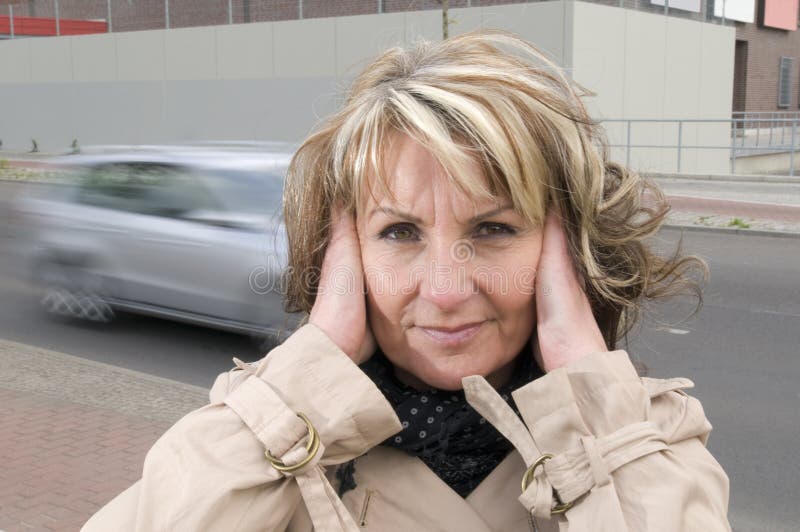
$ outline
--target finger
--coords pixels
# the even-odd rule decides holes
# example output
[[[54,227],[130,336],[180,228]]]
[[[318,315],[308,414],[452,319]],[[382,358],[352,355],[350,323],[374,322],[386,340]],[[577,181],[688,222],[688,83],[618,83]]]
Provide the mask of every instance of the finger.
[[[317,294],[318,302],[330,297],[335,308],[346,303],[337,296],[356,293],[361,271],[360,254],[357,238],[353,236],[354,228],[351,215],[341,208],[332,209],[330,226],[331,236],[324,255]]]
[[[355,362],[370,354],[372,340],[365,337],[366,320],[365,315],[365,299],[363,291],[363,276],[359,241],[353,216],[340,206],[336,206],[331,209],[330,227],[330,240],[325,250],[315,302],[311,310],[310,322],[318,326]]]
[[[579,271],[576,267],[569,249],[567,231],[559,214],[556,209],[548,210],[543,237],[542,252],[537,273],[537,295],[536,300],[537,322],[537,345],[533,355],[546,371],[565,365],[571,361],[590,352],[605,350],[605,344],[601,333],[594,317]]]
[[[543,288],[545,294],[578,286],[580,290],[585,292],[585,283],[583,278],[579,275],[570,250],[566,227],[557,207],[548,211],[543,238],[543,248],[540,260],[540,270],[546,270],[548,275],[543,276],[549,281],[549,291],[546,284]]]
[[[342,207],[338,207],[333,210],[331,220],[331,246],[335,245],[341,247],[342,252],[348,254],[348,258],[353,259],[356,253],[360,255],[360,249],[354,216]]]
[[[565,264],[565,259],[568,255],[560,217],[556,209],[550,209],[546,216],[543,232],[542,249],[538,264],[536,282],[536,291],[541,295],[546,296],[551,295],[557,287],[557,278],[562,275]]]

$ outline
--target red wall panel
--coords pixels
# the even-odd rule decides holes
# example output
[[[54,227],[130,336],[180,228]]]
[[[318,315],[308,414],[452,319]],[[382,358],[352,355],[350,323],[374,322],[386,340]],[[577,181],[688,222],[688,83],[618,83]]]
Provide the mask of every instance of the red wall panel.
[[[798,0],[764,0],[763,25],[765,26],[793,31],[797,29],[798,25]]]
[[[20,36],[56,36],[56,20],[52,18],[43,18],[14,16],[14,34]],[[107,27],[105,21],[74,20],[72,19],[61,19],[59,23],[60,35],[75,35],[107,32]],[[0,15],[0,34],[11,34],[10,16]]]

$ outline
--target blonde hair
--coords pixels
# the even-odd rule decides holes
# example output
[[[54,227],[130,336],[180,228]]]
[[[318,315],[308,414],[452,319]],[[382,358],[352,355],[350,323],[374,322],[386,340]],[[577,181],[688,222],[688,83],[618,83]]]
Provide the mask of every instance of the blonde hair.
[[[643,299],[655,299],[692,291],[698,298],[697,312],[702,304],[702,288],[688,275],[694,268],[707,277],[707,265],[698,257],[675,254],[667,260],[654,254],[642,240],[658,231],[669,209],[659,187],[609,159],[602,130],[591,120],[580,98],[586,93],[567,78],[561,69],[529,43],[507,32],[482,30],[435,43],[421,42],[408,49],[397,47],[385,51],[355,79],[340,110],[320,124],[302,144],[290,164],[284,195],[284,214],[289,240],[289,268],[286,280],[285,311],[309,313],[314,303],[321,265],[330,236],[330,216],[333,203],[341,203],[351,212],[362,212],[363,193],[369,186],[368,175],[391,198],[391,189],[382,171],[392,134],[403,133],[426,145],[444,168],[452,185],[472,198],[509,196],[516,211],[537,226],[542,226],[548,206],[558,205],[566,229],[572,257],[609,348],[615,348],[619,334],[626,335],[638,318]],[[486,181],[475,182],[463,168],[477,160]],[[643,204],[644,194],[650,194],[649,205]]]

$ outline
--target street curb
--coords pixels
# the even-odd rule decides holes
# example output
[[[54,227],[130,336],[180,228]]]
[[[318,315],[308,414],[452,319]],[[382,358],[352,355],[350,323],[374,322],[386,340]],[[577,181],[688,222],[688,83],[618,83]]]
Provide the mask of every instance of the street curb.
[[[6,340],[0,340],[0,388],[52,399],[58,401],[111,411],[123,415],[172,424],[190,412],[208,404],[209,392],[206,388],[169,379],[32,345]]]
[[[22,184],[29,185],[27,184],[40,185],[55,185],[59,183],[51,181],[32,180],[20,179],[14,179],[0,178],[0,183],[15,184]],[[4,532],[1,529],[0,532]]]
[[[33,351],[46,352],[50,354],[65,359],[66,363],[77,365],[77,364],[97,367],[102,369],[124,374],[137,379],[150,382],[154,384],[168,386],[192,393],[202,393],[207,394],[210,389],[142,372],[73,355],[45,348],[4,339],[0,339],[0,346],[9,346],[18,351],[30,352]]]
[[[640,175],[657,180],[662,179],[671,179],[701,181],[723,181],[771,183],[800,184],[800,176],[755,175],[734,175],[712,174],[684,174],[656,173],[652,172],[648,173],[644,172]]]
[[[0,177],[0,184],[11,184],[34,185],[60,185],[64,184],[56,181],[38,180],[16,179],[9,179]],[[1,529],[0,532],[4,532]]]
[[[660,227],[675,230],[684,230],[694,232],[706,232],[722,234],[730,234],[787,238],[800,238],[800,232],[773,231],[753,229],[731,228],[693,225],[669,224],[665,223]]]

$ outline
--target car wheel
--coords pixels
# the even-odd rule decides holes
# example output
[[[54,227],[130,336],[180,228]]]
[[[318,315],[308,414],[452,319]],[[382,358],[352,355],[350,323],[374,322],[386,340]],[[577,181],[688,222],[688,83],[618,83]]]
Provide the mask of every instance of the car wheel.
[[[45,312],[51,315],[78,319],[98,323],[108,323],[116,317],[113,307],[107,302],[103,296],[104,291],[101,283],[88,273],[77,267],[52,262],[48,262],[40,265],[37,269],[37,276],[42,288],[40,302],[41,306]]]

